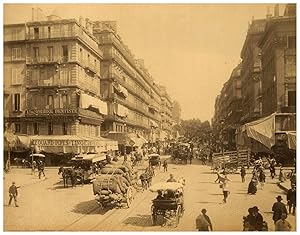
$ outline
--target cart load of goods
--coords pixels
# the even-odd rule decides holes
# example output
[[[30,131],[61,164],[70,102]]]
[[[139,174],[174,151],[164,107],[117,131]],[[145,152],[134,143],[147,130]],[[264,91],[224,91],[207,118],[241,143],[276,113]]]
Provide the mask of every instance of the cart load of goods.
[[[128,204],[131,199],[133,191],[132,190],[137,184],[137,172],[133,172],[133,170],[128,166],[117,164],[116,162],[112,162],[105,165],[105,167],[100,170],[101,174],[97,176],[93,182],[93,189],[94,195],[98,195],[98,201],[103,204],[105,203],[116,204],[120,204],[125,203],[129,206]]]

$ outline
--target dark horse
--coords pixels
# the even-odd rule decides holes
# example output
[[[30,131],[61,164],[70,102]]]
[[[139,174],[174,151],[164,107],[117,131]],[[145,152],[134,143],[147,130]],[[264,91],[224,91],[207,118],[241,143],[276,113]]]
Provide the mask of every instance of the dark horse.
[[[68,187],[68,179],[72,180],[71,181],[71,183],[72,187],[76,187],[77,173],[73,168],[68,168],[60,167],[58,173],[58,174],[62,174],[64,184],[64,188],[67,187]]]

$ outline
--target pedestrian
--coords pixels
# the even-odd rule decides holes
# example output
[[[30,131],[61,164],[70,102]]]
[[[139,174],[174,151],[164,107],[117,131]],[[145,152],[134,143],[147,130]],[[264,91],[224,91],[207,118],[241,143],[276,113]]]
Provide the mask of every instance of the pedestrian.
[[[169,182],[177,182],[176,179],[175,179],[173,174],[170,174],[170,178],[166,181]]]
[[[241,172],[241,176],[242,182],[245,182],[245,179],[246,171],[243,165],[241,168],[240,174]]]
[[[20,188],[16,186],[14,181],[13,183],[12,181],[12,185],[9,188],[9,197],[10,197],[8,205],[9,206],[11,205],[12,199],[14,199],[15,207],[19,207],[17,203],[18,190],[16,189]]]
[[[227,199],[230,192],[229,187],[229,181],[230,181],[227,177],[227,175],[225,175],[225,177],[223,181],[221,182],[221,186],[223,193],[223,203],[227,203]]]
[[[294,185],[292,184],[296,185],[296,171],[292,170],[291,176],[290,179],[291,185]]]
[[[280,219],[282,214],[284,213],[287,214],[287,210],[285,204],[280,201],[282,201],[282,197],[280,195],[276,197],[277,201],[277,202],[274,203],[272,208],[273,214],[273,219],[274,223]]]
[[[282,213],[281,217],[280,219],[276,221],[275,226],[275,231],[291,231],[292,226],[291,225],[287,220],[286,222],[287,215],[286,213]]]
[[[265,188],[264,187],[265,179],[265,175],[264,171],[260,171],[259,175],[258,179],[259,177],[259,181],[261,185],[261,189]]]
[[[297,185],[293,184],[291,189],[288,190],[287,195],[287,201],[289,213],[290,214],[292,210],[293,208],[293,210],[292,214],[295,215],[296,201],[296,186]]]
[[[209,217],[209,216],[206,215],[207,210],[206,209],[202,209],[201,212],[203,213],[199,215],[196,219],[196,227],[198,231],[213,231],[213,229],[211,221]]]
[[[250,231],[262,231],[263,229],[263,223],[264,223],[262,215],[259,212],[259,210],[257,206],[254,206],[252,209],[252,217],[251,217],[249,222],[250,226],[253,230]]]
[[[253,208],[249,208],[248,211],[248,215],[243,217],[243,231],[255,231],[253,226],[249,223],[253,220],[252,216],[253,218]]]
[[[39,179],[41,179],[41,174],[43,173],[44,178],[45,177],[44,168],[44,162],[43,161],[39,161],[38,168],[39,175]]]
[[[283,169],[281,165],[279,175],[279,182],[283,183],[285,180],[284,174],[283,173]]]
[[[250,194],[255,195],[257,191],[257,182],[255,178],[252,178],[250,182],[249,181],[248,190],[248,194]]]
[[[169,171],[166,169],[168,169],[168,165],[167,160],[164,160],[163,164],[164,172],[165,172]]]

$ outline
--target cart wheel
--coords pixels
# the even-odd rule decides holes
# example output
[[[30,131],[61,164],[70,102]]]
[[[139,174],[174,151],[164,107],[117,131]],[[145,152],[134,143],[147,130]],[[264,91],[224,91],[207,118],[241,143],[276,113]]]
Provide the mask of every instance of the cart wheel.
[[[154,208],[154,205],[151,206],[151,211],[152,225],[155,226],[157,222],[157,217],[156,212]]]
[[[127,190],[126,199],[127,204],[128,208],[129,208],[132,202],[134,197],[133,192],[133,190],[131,186],[129,186]]]
[[[178,205],[176,212],[176,216],[175,214],[176,218],[176,227],[179,223],[179,220],[181,216],[182,210],[181,205]]]

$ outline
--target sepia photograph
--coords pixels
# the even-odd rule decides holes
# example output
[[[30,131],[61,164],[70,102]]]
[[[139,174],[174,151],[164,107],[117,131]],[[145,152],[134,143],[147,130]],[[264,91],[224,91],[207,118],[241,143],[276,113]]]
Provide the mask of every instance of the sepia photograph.
[[[3,103],[3,232],[51,231],[68,232],[84,231],[95,232],[160,232],[197,231],[212,232],[287,231],[296,232],[296,54],[296,3],[131,3],[41,3],[3,3]]]

